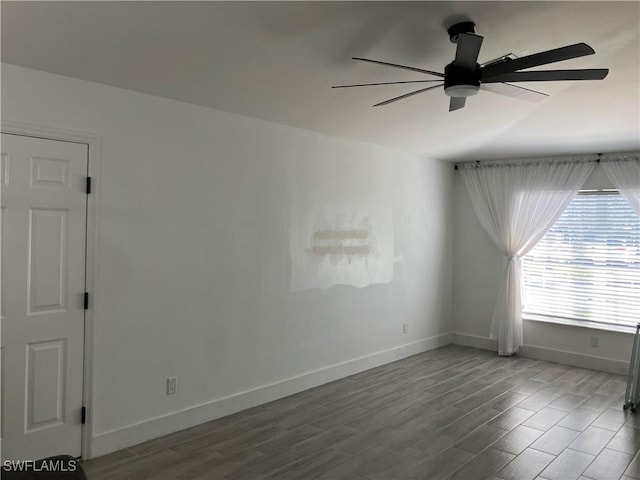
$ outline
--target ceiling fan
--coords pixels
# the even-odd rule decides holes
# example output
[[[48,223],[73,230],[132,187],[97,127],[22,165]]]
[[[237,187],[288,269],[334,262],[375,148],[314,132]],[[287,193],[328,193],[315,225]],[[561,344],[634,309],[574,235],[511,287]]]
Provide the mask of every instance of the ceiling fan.
[[[529,68],[593,54],[596,52],[586,43],[579,43],[518,58],[510,58],[506,56],[483,65],[478,65],[477,60],[482,43],[483,37],[475,34],[475,24],[471,22],[462,22],[449,27],[448,32],[451,42],[457,44],[455,60],[446,66],[444,73],[408,66],[357,57],[352,59],[426,74],[441,78],[437,80],[421,80],[344,85],[333,86],[332,88],[344,88],[381,85],[423,83],[439,83],[379,103],[373,106],[383,106],[443,86],[445,94],[450,97],[449,111],[454,111],[465,107],[466,98],[477,94],[480,89],[534,102],[544,99],[548,94],[507,83],[516,82],[579,80],[602,80],[607,76],[609,69],[586,69],[566,70],[522,71]]]

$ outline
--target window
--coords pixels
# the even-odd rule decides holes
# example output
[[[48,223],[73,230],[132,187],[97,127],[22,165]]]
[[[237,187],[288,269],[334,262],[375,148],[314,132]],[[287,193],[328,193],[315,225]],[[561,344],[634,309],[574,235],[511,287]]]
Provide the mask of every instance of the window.
[[[618,192],[581,192],[571,203],[553,227],[528,255],[524,256],[523,269],[525,295],[524,302],[524,313],[531,318],[549,317],[624,326],[640,323],[640,217]]]

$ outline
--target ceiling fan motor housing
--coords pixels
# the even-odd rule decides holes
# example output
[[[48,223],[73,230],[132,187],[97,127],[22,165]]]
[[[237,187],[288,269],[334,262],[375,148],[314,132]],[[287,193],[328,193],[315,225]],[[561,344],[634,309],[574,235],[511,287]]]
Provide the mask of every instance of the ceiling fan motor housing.
[[[449,27],[447,31],[449,35],[451,43],[457,43],[459,35],[463,33],[475,34],[475,23],[470,21],[466,22],[460,22]]]
[[[479,65],[477,64],[475,70],[462,69],[451,63],[445,67],[445,72],[444,87],[446,95],[453,97],[466,97],[474,95],[478,93],[480,87],[479,70]]]

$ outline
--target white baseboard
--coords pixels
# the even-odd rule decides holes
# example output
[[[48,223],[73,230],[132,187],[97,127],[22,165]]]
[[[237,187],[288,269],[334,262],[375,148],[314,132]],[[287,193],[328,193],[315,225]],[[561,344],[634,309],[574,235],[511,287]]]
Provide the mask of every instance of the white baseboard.
[[[573,352],[553,349],[530,345],[525,345],[520,348],[519,355],[525,357],[560,363],[618,374],[628,374],[629,363],[624,361]],[[497,340],[493,340],[488,338],[458,333],[451,333],[452,343],[459,345],[469,346],[498,352],[497,351]]]
[[[489,338],[459,333],[452,333],[451,335],[453,344],[466,346],[498,352],[498,345],[497,341]]]
[[[96,434],[93,438],[88,458],[93,458],[155,438],[181,430],[281,398],[357,373],[410,356],[443,346],[451,343],[451,334],[442,334],[337,364],[326,367],[278,382],[218,399],[112,430]]]
[[[524,345],[520,350],[520,354],[525,357],[555,362],[617,374],[627,375],[630,363],[624,361],[601,357],[540,347],[529,345]]]

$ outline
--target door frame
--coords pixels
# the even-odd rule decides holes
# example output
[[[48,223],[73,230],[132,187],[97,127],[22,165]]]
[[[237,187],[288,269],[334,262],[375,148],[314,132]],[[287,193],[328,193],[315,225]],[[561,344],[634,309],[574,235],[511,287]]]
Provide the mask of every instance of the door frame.
[[[82,425],[81,458],[86,459],[91,458],[95,408],[94,401],[94,363],[95,301],[98,296],[95,287],[95,279],[97,270],[99,227],[98,216],[99,196],[100,192],[99,183],[101,140],[101,136],[91,133],[57,128],[7,120],[2,119],[0,129],[2,133],[69,142],[87,145],[88,149],[88,175],[92,178],[91,185],[91,192],[87,197],[86,242],[85,276],[86,288],[89,293],[89,308],[85,310],[84,321],[83,403],[87,410],[86,422]]]

